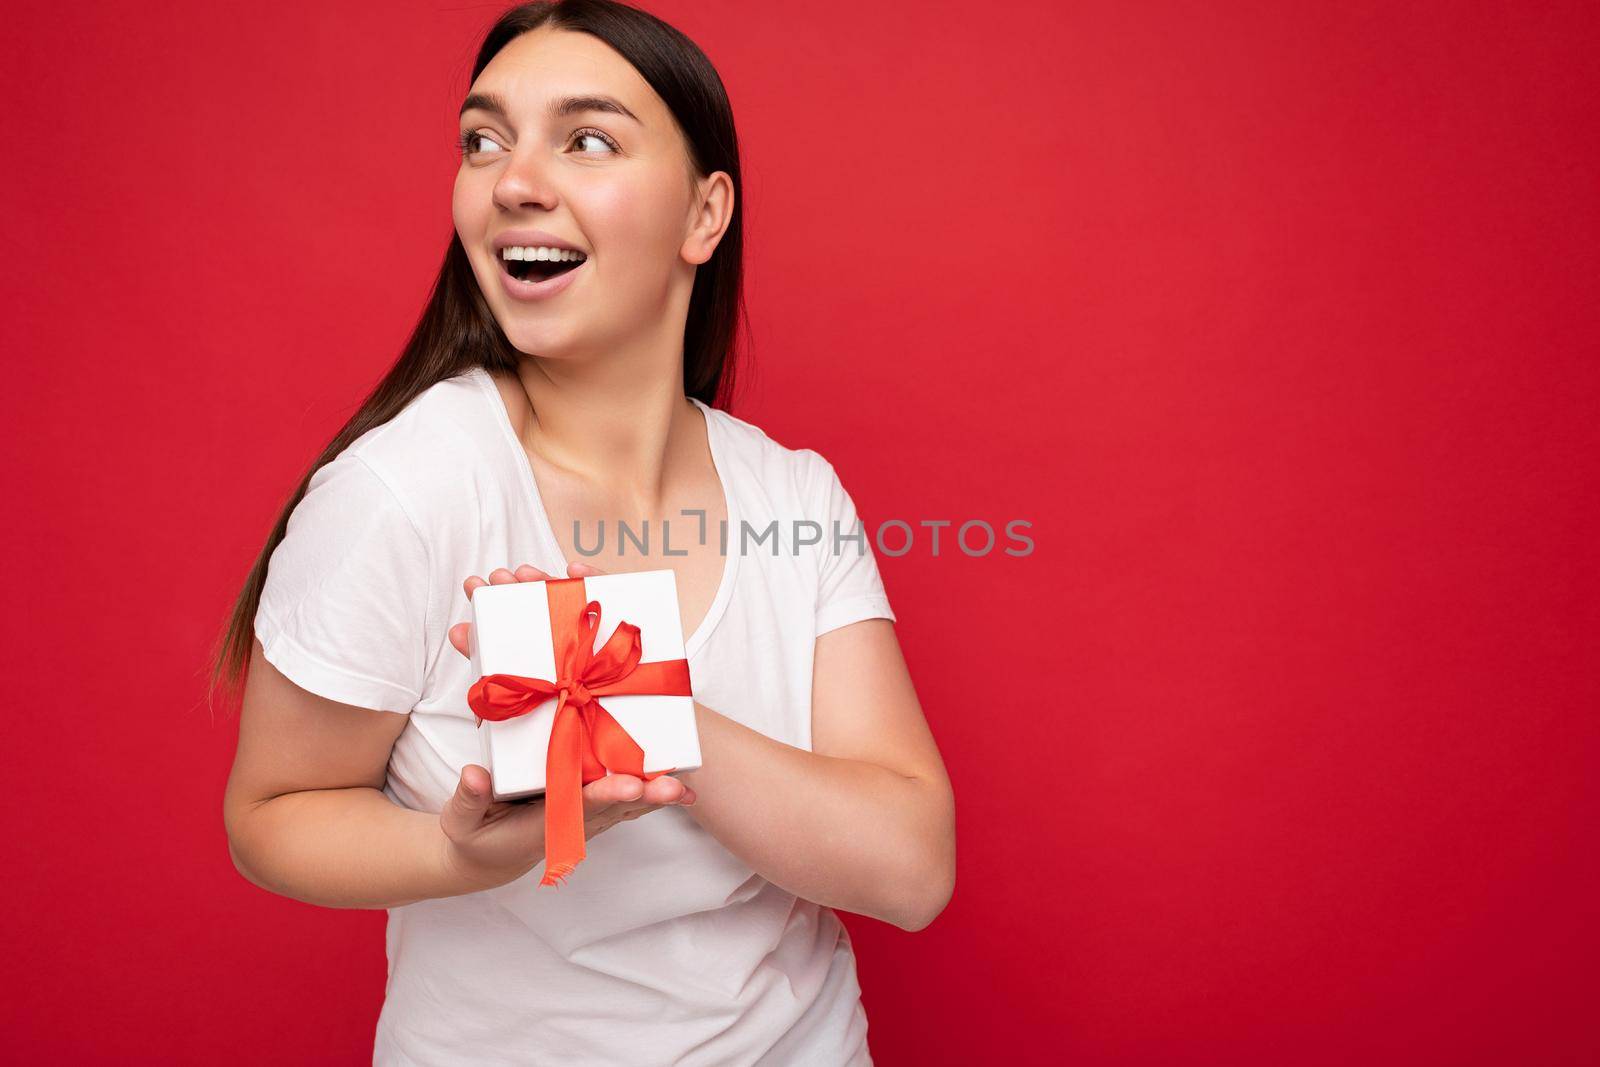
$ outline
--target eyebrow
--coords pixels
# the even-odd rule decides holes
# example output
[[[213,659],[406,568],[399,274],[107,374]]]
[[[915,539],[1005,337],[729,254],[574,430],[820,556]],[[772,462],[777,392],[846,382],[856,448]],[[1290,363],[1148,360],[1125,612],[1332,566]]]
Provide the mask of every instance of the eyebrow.
[[[642,126],[642,121],[621,102],[607,95],[591,94],[565,96],[553,100],[547,112],[551,118],[561,118],[575,113],[592,111],[613,113],[630,119]],[[509,122],[509,107],[504,97],[494,92],[476,92],[466,96],[459,114],[475,109],[485,111]]]

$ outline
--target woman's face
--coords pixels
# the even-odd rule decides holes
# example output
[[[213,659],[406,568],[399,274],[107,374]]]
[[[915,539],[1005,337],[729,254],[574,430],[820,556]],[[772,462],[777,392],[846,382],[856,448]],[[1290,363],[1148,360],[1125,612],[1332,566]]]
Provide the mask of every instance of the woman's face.
[[[707,184],[696,181],[682,137],[664,103],[628,62],[603,42],[587,34],[541,28],[514,39],[498,53],[472,85],[459,128],[468,137],[453,192],[453,222],[482,292],[509,341],[522,353],[559,358],[626,348],[630,342],[657,332],[678,305],[686,310],[696,265],[709,257],[726,223],[707,226],[700,201]],[[532,284],[564,262],[517,264],[513,270],[527,273],[527,283],[510,278],[500,246],[509,243],[517,247],[564,245],[587,254],[581,265],[547,282]],[[617,109],[582,101],[562,107],[567,98],[610,97]]]

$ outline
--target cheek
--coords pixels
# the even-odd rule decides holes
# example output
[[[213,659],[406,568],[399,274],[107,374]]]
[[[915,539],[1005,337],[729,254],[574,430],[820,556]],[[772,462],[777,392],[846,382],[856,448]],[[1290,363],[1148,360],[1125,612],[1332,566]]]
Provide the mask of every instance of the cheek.
[[[634,250],[646,254],[626,257],[636,266],[658,263],[675,252],[683,237],[681,222],[684,206],[682,198],[663,180],[622,183],[593,188],[585,198],[585,221],[598,245],[603,240],[610,249]]]
[[[457,234],[465,247],[471,248],[476,243],[481,243],[483,236],[481,208],[476,204],[471,181],[464,170],[458,173],[453,187],[452,202],[452,217]]]
[[[473,273],[489,299],[493,300],[496,294],[492,287],[493,276],[483,258],[492,207],[488,191],[479,188],[479,183],[473,180],[474,176],[464,170],[457,175],[453,190],[451,206],[454,230],[464,249]]]

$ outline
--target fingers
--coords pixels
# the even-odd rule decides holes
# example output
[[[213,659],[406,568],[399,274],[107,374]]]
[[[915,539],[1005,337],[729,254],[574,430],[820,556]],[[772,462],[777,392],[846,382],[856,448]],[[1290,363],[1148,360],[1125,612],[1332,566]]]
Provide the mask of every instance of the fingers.
[[[463,767],[457,788],[441,811],[441,823],[446,833],[453,838],[464,836],[477,827],[492,802],[490,777],[487,769],[475,764],[468,764]]]
[[[605,574],[605,572],[588,564],[579,562],[573,562],[568,564],[568,577],[584,577]]]
[[[665,775],[644,783],[643,800],[653,804],[691,804],[696,799],[693,791],[679,779]]]
[[[643,794],[637,803],[612,806],[612,813],[621,812],[620,821],[631,821],[661,807],[670,806],[688,806],[693,804],[697,798],[693,790],[679,780],[664,776],[644,783]]]
[[[586,814],[597,815],[612,807],[632,809],[636,808],[641,812],[660,806],[691,803],[696,799],[693,791],[677,779],[667,776],[656,777],[646,782],[632,775],[609,774],[583,787]]]
[[[488,581],[475,575],[467,577],[463,584],[464,591],[469,601],[476,588],[490,584],[507,584],[517,582],[543,581],[551,579],[551,575],[529,564],[521,564],[514,570],[502,567],[490,572]]]
[[[481,798],[486,804],[489,800],[492,793],[492,778],[490,772],[485,768],[479,765],[470,763],[463,766],[460,784],[465,786],[475,800]]]
[[[598,814],[610,807],[640,801],[644,794],[644,783],[639,778],[629,775],[609,774],[584,786],[582,790],[587,814]]]

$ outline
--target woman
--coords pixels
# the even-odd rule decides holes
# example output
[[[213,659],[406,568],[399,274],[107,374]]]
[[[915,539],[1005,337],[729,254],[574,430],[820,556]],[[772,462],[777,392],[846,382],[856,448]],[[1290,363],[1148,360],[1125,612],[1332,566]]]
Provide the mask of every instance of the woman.
[[[216,674],[245,679],[239,745],[224,804],[231,853],[245,878],[274,892],[329,907],[389,908],[387,993],[374,1046],[376,1063],[871,1063],[852,950],[836,906],[920,930],[945,906],[954,884],[953,794],[901,657],[880,575],[834,468],[812,449],[788,449],[724,410],[741,276],[737,145],[731,111],[718,75],[694,43],[650,15],[604,0],[518,6],[496,22],[479,53],[461,116],[462,161],[453,197],[454,236],[430,301],[398,364],[320,457],[279,521],[235,609]],[[564,886],[535,890],[543,857],[543,803],[492,803],[467,694],[469,596],[484,584],[598,573],[575,559],[618,521],[671,534],[638,544],[617,536],[592,557],[607,571],[675,570],[704,766],[651,780],[613,773],[584,786],[586,859]],[[784,543],[740,544],[776,522]],[[838,537],[797,534],[803,519]]]

